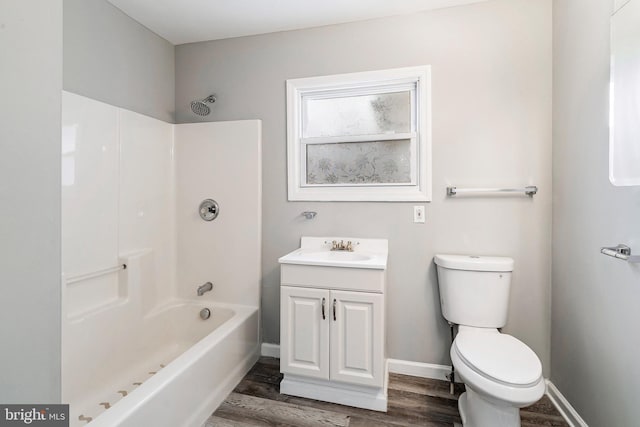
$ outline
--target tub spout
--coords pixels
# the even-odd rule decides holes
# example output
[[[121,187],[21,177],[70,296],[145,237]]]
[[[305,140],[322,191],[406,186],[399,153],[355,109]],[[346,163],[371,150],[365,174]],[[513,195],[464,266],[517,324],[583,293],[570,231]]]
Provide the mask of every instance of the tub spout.
[[[210,282],[206,282],[206,283],[198,287],[197,291],[197,295],[200,296],[204,295],[205,292],[208,292],[212,290],[213,286],[214,285]]]

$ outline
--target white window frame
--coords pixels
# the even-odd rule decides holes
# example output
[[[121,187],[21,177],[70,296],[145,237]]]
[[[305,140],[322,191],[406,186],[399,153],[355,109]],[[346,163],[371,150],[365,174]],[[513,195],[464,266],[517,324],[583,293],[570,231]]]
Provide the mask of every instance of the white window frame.
[[[432,171],[431,140],[431,74],[430,65],[404,68],[287,80],[287,143],[288,165],[288,200],[293,201],[417,201],[426,202],[431,201]],[[402,90],[406,90],[415,84],[415,96],[412,100],[412,122],[415,126],[411,133],[381,137],[381,135],[367,136],[312,138],[302,139],[302,97],[322,97],[337,92],[341,94],[358,94],[381,93]],[[412,183],[336,184],[306,184],[306,153],[305,146],[310,143],[379,141],[384,139],[388,140],[411,139],[411,151]]]

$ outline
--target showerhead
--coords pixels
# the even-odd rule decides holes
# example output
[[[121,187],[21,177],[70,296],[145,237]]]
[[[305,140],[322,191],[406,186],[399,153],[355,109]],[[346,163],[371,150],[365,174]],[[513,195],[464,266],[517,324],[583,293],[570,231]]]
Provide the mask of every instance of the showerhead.
[[[211,95],[206,98],[202,100],[191,101],[191,108],[194,113],[201,116],[205,116],[209,114],[211,110],[207,104],[211,104],[215,103],[216,99],[214,95]]]

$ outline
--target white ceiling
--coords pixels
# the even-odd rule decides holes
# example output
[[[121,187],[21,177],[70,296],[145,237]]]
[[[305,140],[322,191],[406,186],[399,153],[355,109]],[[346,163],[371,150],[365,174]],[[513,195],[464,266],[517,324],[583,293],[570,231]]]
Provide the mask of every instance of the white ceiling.
[[[479,2],[484,0],[107,0],[137,21],[172,43],[178,44],[243,36],[306,28],[357,21]]]

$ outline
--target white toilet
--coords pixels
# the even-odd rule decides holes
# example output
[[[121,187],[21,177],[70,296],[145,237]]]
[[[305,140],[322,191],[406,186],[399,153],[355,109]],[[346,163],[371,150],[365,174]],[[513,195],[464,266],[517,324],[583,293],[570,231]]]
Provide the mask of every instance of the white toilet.
[[[541,364],[537,356],[528,346],[512,336],[501,333],[497,330],[506,324],[511,277],[514,262],[511,258],[457,255],[436,255],[434,260],[437,267],[441,306],[443,315],[450,323],[458,325],[458,332],[450,351],[452,361],[456,373],[466,385],[466,392],[459,397],[459,408],[464,427],[520,427],[519,408],[533,404],[541,398],[545,390]]]

